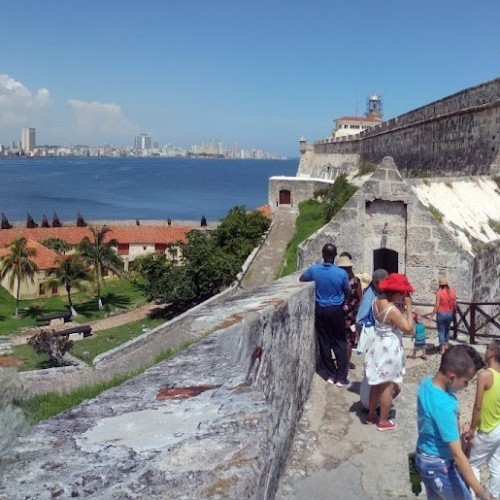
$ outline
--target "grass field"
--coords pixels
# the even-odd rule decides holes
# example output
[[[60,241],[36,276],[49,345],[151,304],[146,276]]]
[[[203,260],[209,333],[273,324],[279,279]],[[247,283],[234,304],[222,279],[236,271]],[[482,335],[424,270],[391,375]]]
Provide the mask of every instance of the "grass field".
[[[324,225],[324,210],[322,205],[316,200],[307,200],[299,204],[299,214],[296,220],[294,235],[288,243],[282,265],[276,277],[279,278],[289,275],[297,270],[297,246],[301,243]]]
[[[73,347],[70,352],[73,355],[90,364],[97,355],[119,346],[165,322],[165,318],[145,318],[139,321],[129,323],[113,328],[96,332],[90,337],[80,340],[74,341]],[[33,348],[26,344],[13,346],[13,352],[12,356],[18,363],[17,371],[27,371],[43,369],[51,367],[48,356],[37,354]]]
[[[112,278],[106,281],[102,293],[102,298],[105,309],[100,311],[97,306],[97,298],[84,292],[76,293],[72,295],[74,306],[79,315],[72,319],[80,323],[85,323],[102,318],[110,312],[122,309],[128,309],[132,306],[141,306],[147,302],[140,286],[128,279],[123,280],[116,278]],[[0,335],[14,334],[25,328],[35,326],[37,316],[56,311],[68,310],[67,297],[49,297],[41,299],[19,301],[19,318],[14,318],[15,308],[15,298],[0,286]]]

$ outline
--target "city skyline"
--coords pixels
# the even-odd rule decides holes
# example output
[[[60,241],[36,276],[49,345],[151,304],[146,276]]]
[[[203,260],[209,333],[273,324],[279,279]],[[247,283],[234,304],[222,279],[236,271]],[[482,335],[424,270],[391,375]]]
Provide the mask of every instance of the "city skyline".
[[[146,133],[139,134],[133,138],[133,146],[129,145],[124,147],[107,144],[101,145],[85,145],[81,144],[69,145],[46,145],[36,144],[36,128],[22,128],[20,142],[12,141],[11,145],[0,145],[0,157],[12,157],[71,156],[155,156],[178,157],[214,157],[238,159],[284,159],[288,157],[255,148],[250,149],[240,148],[239,144],[235,142],[227,148],[223,142],[216,139],[204,141],[200,144],[195,144],[188,148],[184,148],[169,143],[162,145],[155,141]]]
[[[7,145],[19,140],[21,128],[36,128],[38,144],[114,144],[125,147],[144,130],[160,144],[176,144],[186,149],[213,136],[227,144],[242,143],[249,149],[262,149],[280,155],[297,156],[299,136],[313,141],[330,135],[334,119],[344,115],[363,115],[365,98],[376,91],[384,100],[384,119],[389,119],[463,89],[498,77],[500,66],[500,37],[496,26],[500,13],[500,4],[495,0],[483,0],[481,10],[462,0],[409,4],[390,0],[375,7],[367,0],[339,6],[325,0],[313,0],[307,4],[307,19],[303,2],[288,2],[256,0],[250,4],[218,0],[215,4],[145,0],[139,16],[135,5],[112,0],[103,3],[90,0],[77,9],[63,1],[17,3],[11,0],[3,3],[0,45],[4,50],[0,72],[0,144]]]

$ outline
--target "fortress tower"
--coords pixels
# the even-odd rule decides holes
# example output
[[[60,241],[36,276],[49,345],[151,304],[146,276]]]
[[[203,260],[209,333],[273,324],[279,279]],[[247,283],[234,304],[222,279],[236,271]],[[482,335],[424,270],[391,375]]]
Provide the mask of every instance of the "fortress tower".
[[[367,98],[367,104],[366,111],[365,115],[368,117],[373,116],[382,119],[383,117],[383,109],[382,98],[378,94],[374,93]]]

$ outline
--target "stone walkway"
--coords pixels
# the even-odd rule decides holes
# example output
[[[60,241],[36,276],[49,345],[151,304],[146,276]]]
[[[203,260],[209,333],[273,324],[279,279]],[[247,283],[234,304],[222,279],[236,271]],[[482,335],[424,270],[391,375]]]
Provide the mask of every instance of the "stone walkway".
[[[292,209],[288,210],[284,209],[274,214],[273,219],[273,224],[270,233],[263,246],[262,246],[244,277],[241,283],[241,288],[250,289],[260,286],[272,283],[276,277],[281,265],[286,247],[294,233],[297,211]]]

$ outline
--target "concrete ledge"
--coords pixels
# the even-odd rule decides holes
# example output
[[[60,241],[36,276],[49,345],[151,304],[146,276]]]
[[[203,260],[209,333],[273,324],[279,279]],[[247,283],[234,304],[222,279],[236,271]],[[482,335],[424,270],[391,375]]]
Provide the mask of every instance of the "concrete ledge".
[[[178,355],[157,365],[139,376],[71,410],[35,426],[16,449],[16,456],[3,460],[0,485],[0,498],[103,498],[249,498],[264,499],[273,497],[308,393],[314,369],[314,285],[298,283],[298,275],[293,275],[265,287],[227,299],[222,305],[212,304],[198,311],[192,323],[196,335],[196,325],[214,331],[210,336]]]

